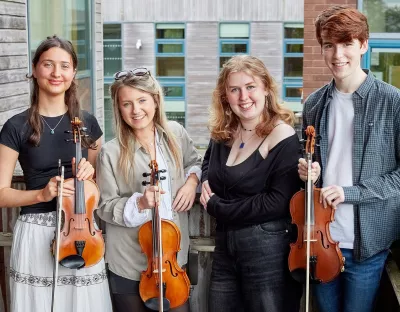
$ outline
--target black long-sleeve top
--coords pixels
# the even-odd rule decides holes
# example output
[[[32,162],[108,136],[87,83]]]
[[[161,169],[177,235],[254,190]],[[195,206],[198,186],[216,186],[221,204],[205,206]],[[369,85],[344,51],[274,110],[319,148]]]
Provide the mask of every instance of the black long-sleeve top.
[[[298,174],[298,160],[301,156],[301,149],[298,137],[294,134],[280,142],[270,150],[266,158],[263,158],[257,149],[249,158],[255,158],[241,169],[235,167],[243,165],[243,163],[230,167],[225,166],[227,161],[231,148],[224,143],[211,140],[205,154],[202,166],[202,182],[208,180],[211,189],[214,194],[207,203],[207,212],[217,219],[217,232],[229,228],[239,228],[283,218],[290,218],[289,206],[291,197],[299,190],[302,184]],[[238,169],[237,179],[233,179],[227,170]]]

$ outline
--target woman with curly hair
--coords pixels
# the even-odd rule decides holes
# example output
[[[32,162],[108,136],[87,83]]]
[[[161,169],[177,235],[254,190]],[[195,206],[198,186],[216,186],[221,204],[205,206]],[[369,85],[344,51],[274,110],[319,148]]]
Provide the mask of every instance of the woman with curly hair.
[[[230,59],[221,70],[213,96],[210,121],[211,141],[204,157],[202,168],[202,192],[200,200],[209,214],[217,219],[216,247],[213,257],[209,302],[209,311],[255,311],[281,312],[286,311],[298,311],[302,287],[291,278],[288,268],[288,258],[291,229],[291,220],[289,210],[289,202],[294,193],[299,190],[301,185],[297,171],[297,163],[300,156],[300,146],[298,138],[293,128],[293,113],[281,106],[278,101],[276,84],[262,61],[255,57],[244,55],[238,55]]]

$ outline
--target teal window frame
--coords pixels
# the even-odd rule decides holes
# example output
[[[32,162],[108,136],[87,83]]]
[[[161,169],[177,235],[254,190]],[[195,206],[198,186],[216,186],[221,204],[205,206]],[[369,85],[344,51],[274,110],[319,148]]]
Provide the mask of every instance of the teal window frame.
[[[218,33],[219,42],[218,51],[219,54],[218,59],[218,65],[219,69],[221,69],[220,62],[221,57],[232,57],[235,55],[241,55],[239,54],[245,55],[249,55],[250,53],[250,45],[251,27],[250,23],[246,22],[221,22],[220,24],[219,22]],[[245,24],[249,25],[249,33],[248,38],[229,38],[221,37],[221,25],[223,24]],[[222,48],[223,44],[245,44],[246,46],[246,52],[238,53],[224,53],[222,52]]]
[[[164,94],[165,101],[184,101],[185,105],[184,114],[184,126],[186,125],[187,119],[186,84],[186,33],[187,29],[185,23],[170,23],[171,24],[182,24],[184,31],[184,38],[180,39],[169,39],[161,38],[159,39],[155,38],[155,74],[157,79],[162,87],[179,87],[183,89],[183,93],[182,96],[168,96],[168,94]],[[159,57],[167,58],[172,57],[184,57],[184,76],[157,76],[157,58]],[[163,44],[177,44],[182,45],[182,52],[176,52],[170,53],[159,52],[159,45]],[[157,32],[157,24],[161,24],[165,25],[170,24],[166,23],[159,22],[154,24],[155,32]]]
[[[298,58],[300,57],[304,58],[304,39],[295,38],[297,39],[289,38],[284,37],[283,42],[283,64],[285,64],[285,59],[290,58]],[[291,97],[287,96],[287,88],[303,88],[303,77],[284,77],[284,68],[283,70],[282,96],[282,100],[289,102],[298,102],[303,99],[300,97]],[[303,53],[299,53],[287,52],[287,44],[303,44]],[[290,27],[291,23],[287,23],[283,25],[283,34],[285,34],[285,28]]]

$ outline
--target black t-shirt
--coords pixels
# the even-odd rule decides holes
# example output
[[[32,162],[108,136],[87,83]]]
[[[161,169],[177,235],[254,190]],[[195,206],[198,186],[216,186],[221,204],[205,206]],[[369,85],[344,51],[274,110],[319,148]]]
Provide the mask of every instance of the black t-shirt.
[[[72,134],[64,132],[67,130],[72,130],[71,121],[67,112],[62,119],[62,116],[52,117],[43,117],[47,123],[43,123],[43,131],[40,138],[39,146],[36,147],[27,141],[33,130],[28,123],[28,110],[11,117],[4,125],[0,133],[0,143],[18,152],[19,154],[18,159],[23,170],[27,190],[35,190],[44,188],[51,178],[58,175],[58,161],[60,158],[65,169],[65,178],[72,178],[72,168],[71,161],[75,154],[75,146],[74,142],[66,142],[66,139],[72,139]],[[82,111],[83,121],[83,125],[88,128],[86,133],[94,140],[100,139],[102,132],[95,117],[85,111]],[[50,212],[56,210],[56,198],[50,201],[22,207],[21,214]],[[82,156],[87,159],[88,153],[87,148],[82,148]],[[54,135],[48,127],[54,128],[60,120],[61,121],[54,130]]]

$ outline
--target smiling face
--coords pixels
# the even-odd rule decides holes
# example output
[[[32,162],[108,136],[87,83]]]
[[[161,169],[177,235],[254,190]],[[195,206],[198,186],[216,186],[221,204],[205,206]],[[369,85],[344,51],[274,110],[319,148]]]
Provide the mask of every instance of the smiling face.
[[[118,94],[118,107],[122,118],[125,122],[128,125],[135,131],[147,130],[153,128],[154,122],[153,120],[155,115],[157,104],[156,104],[152,95],[148,93],[132,87],[124,86],[119,89]]]
[[[39,88],[39,93],[45,93],[54,96],[64,94],[69,89],[74,78],[75,72],[71,55],[62,48],[54,47],[42,53],[35,67],[33,65],[33,77],[36,78]]]
[[[254,77],[244,72],[234,72],[229,75],[226,91],[227,100],[231,109],[242,122],[248,122],[253,121],[258,124],[261,113],[262,114],[266,101],[265,97],[268,94],[264,85],[259,77],[255,76]]]
[[[358,39],[354,39],[348,42],[340,43],[336,43],[329,40],[329,38],[325,38],[322,35],[322,52],[326,64],[337,82],[350,82],[353,80],[357,80],[358,76],[363,74],[361,67],[361,56],[367,52],[368,48],[368,40],[361,44]]]

